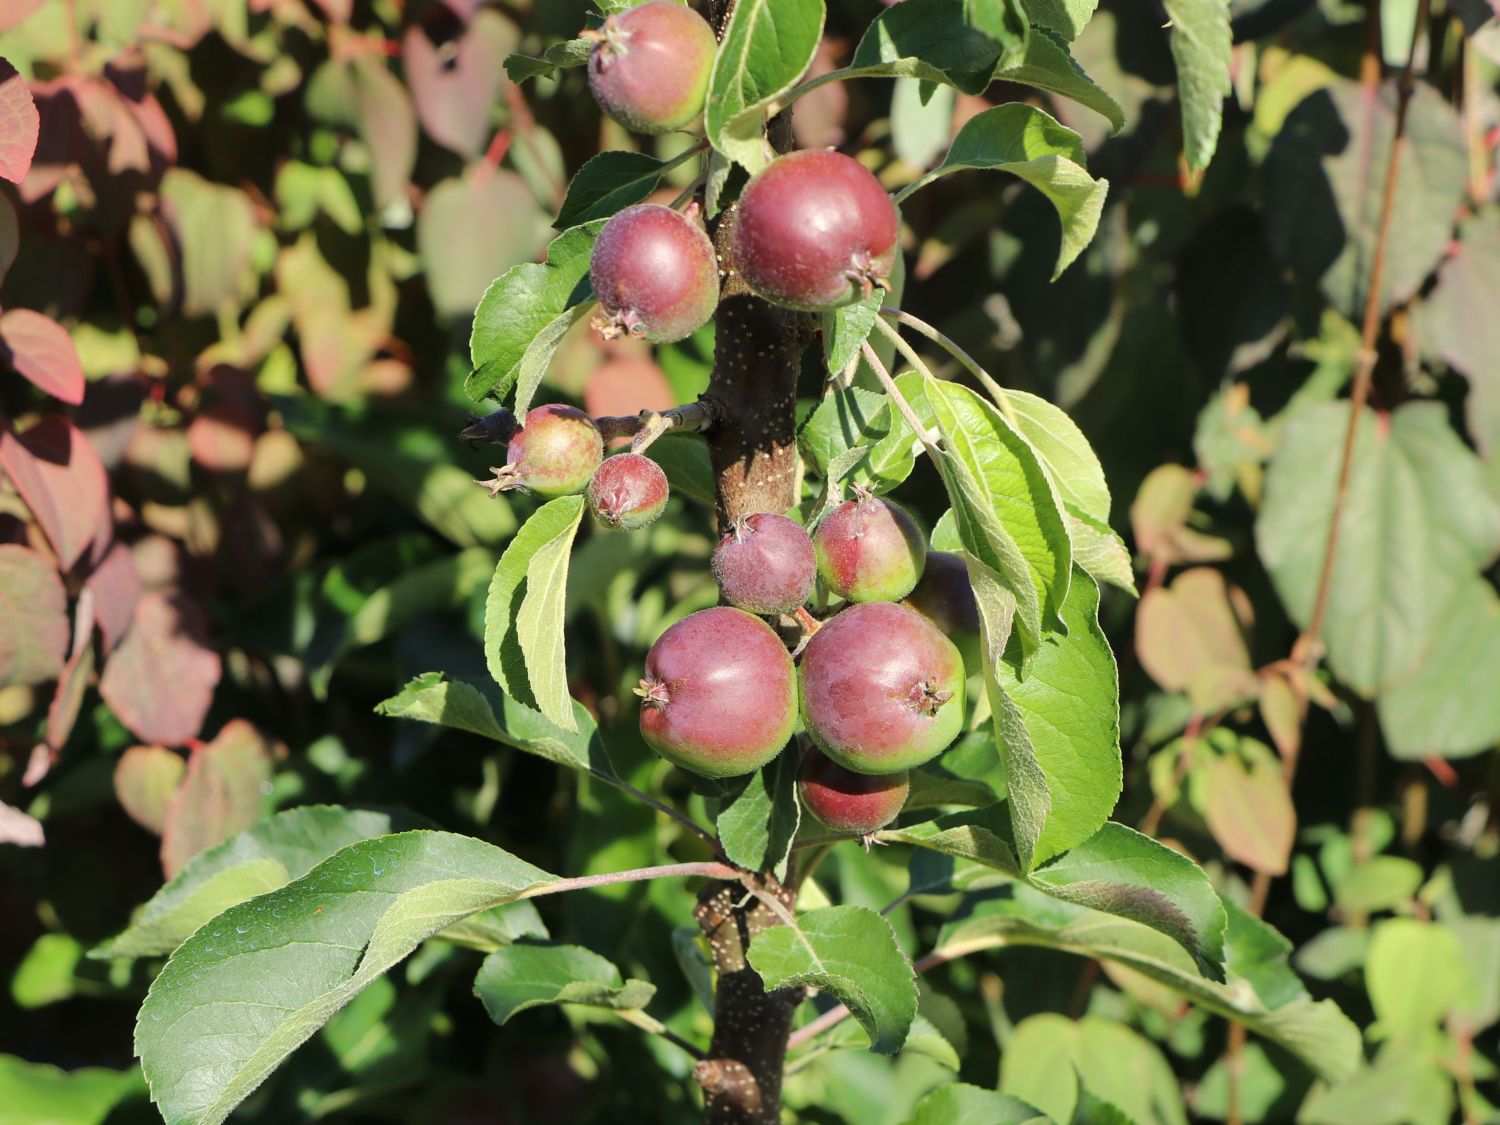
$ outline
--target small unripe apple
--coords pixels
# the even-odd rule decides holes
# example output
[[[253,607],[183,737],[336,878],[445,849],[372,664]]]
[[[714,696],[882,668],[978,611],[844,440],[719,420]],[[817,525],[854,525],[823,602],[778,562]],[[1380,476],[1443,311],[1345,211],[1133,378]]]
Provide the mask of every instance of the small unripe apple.
[[[963,721],[965,673],[959,650],[927,618],[904,606],[886,602],[873,602],[844,609],[822,625],[809,641],[801,659],[800,678],[801,713],[808,733],[823,752],[843,767],[859,773],[894,774],[917,767],[945,750],[959,734]]]
[[[854,159],[833,151],[803,150],[781,156],[752,177],[739,198],[731,234],[734,263],[752,289],[763,298],[778,305],[810,311],[827,311],[867,297],[875,285],[887,285],[897,251],[899,219],[894,203],[872,173]]]
[[[896,601],[906,597],[918,583],[926,561],[926,542],[910,515],[896,503],[857,489],[856,497],[836,507],[825,516],[813,535],[818,571],[831,590],[840,597],[853,602]]]
[[[560,404],[549,404],[531,409],[508,443],[506,466],[491,469],[497,476],[487,483],[493,496],[497,492],[523,488],[549,498],[583,492],[603,457],[603,441],[599,429],[588,415],[573,407]]]
[[[663,758],[700,775],[717,778],[736,776],[754,771],[773,759],[791,738],[797,711],[796,673],[790,655],[776,633],[760,618],[731,607],[717,607],[697,612],[672,625],[649,650],[637,695],[641,696],[640,728],[645,741]]]
[[[856,773],[836,763],[815,747],[810,747],[804,754],[799,767],[798,788],[804,806],[831,830],[869,836],[890,824],[902,809],[909,792],[909,775],[906,770],[894,774],[876,775]]]
[[[587,489],[588,504],[595,517],[608,526],[627,531],[637,530],[650,525],[661,515],[669,496],[669,485],[665,474],[658,464],[646,456],[633,453],[623,453],[606,458],[594,472]]]
[[[601,309],[592,324],[607,340],[627,334],[659,344],[684,339],[708,321],[719,300],[719,272],[716,252],[703,227],[685,215],[659,204],[642,204],[627,208],[610,218],[599,233],[591,254],[590,280]]]
[[[721,539],[711,558],[711,568],[726,601],[739,608],[756,614],[771,615],[791,613],[807,603],[814,591],[817,573],[814,547],[806,531],[792,519],[773,513],[756,513],[738,520]]]
[[[655,0],[607,17],[599,31],[586,33],[594,42],[587,65],[590,88],[604,113],[635,133],[660,134],[684,127],[702,112],[717,45],[712,28],[696,11],[672,0]]]

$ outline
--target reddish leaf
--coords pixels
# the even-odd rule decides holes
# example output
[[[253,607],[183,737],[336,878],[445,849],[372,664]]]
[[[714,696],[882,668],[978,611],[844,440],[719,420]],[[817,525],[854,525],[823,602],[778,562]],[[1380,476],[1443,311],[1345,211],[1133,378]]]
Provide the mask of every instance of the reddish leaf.
[[[62,669],[68,641],[67,605],[64,587],[54,567],[41,555],[25,547],[5,543],[0,546],[0,686],[40,683],[55,678]]]
[[[69,77],[36,84],[32,92],[40,118],[40,132],[34,160],[19,190],[22,200],[28,203],[35,202],[53,191],[69,171],[77,166],[89,150],[90,142],[83,128],[81,112],[75,94],[75,81]]]
[[[450,39],[435,42],[426,26],[410,26],[403,40],[403,66],[422,127],[434,141],[468,158],[479,155],[491,131],[491,112],[505,84],[503,61],[515,49],[519,37],[515,26],[497,11],[480,11],[461,33]]]
[[[72,568],[92,542],[109,517],[109,491],[105,469],[98,456],[81,432],[65,419],[53,417],[44,419],[20,436],[0,429],[0,468],[4,469],[46,534],[65,571]]]
[[[0,354],[16,371],[42,390],[71,405],[79,405],[83,399],[85,383],[81,361],[71,338],[65,329],[49,317],[29,309],[14,308],[0,314]],[[3,246],[0,246],[0,259],[3,259]]]
[[[584,408],[594,417],[634,415],[643,410],[667,410],[677,405],[675,396],[664,372],[648,354],[624,354],[611,357],[591,372],[583,391]],[[616,445],[628,444],[629,438],[617,439]]]
[[[158,746],[133,746],[126,750],[119,760],[114,773],[114,789],[121,806],[134,821],[157,836],[163,833],[170,804],[187,771],[187,764],[179,754]]]
[[[204,643],[205,627],[200,610],[181,594],[150,593],[139,598],[128,634],[107,660],[100,683],[100,693],[124,725],[144,741],[171,746],[181,745],[198,735],[221,673],[220,657]]]
[[[3,282],[18,253],[20,237],[18,217],[13,206],[7,197],[0,193],[0,282]]]
[[[85,590],[92,592],[92,606],[94,618],[101,632],[104,652],[108,654],[124,635],[142,593],[142,584],[132,552],[123,544],[115,541],[87,579]]]
[[[260,428],[259,421],[255,414],[234,402],[220,401],[201,409],[188,427],[187,436],[194,460],[207,469],[217,472],[242,472],[247,469],[253,456],[255,439]]]
[[[18,184],[25,180],[38,144],[40,122],[38,110],[24,81],[9,62],[0,58],[0,176]]]
[[[1204,812],[1209,829],[1228,855],[1255,870],[1276,876],[1286,872],[1295,836],[1296,813],[1278,766],[1267,750],[1266,756],[1255,761],[1248,769],[1235,753],[1214,760],[1208,768]]]
[[[31,847],[39,847],[46,843],[42,825],[30,816],[0,801],[0,844],[9,844]]]
[[[88,635],[80,645],[76,645],[61,674],[54,697],[49,707],[46,728],[46,743],[55,756],[65,745],[77,720],[82,701],[95,667],[95,651],[91,643],[92,623]],[[85,609],[80,602],[80,613]]]
[[[1196,714],[1207,714],[1258,695],[1259,684],[1252,671],[1246,642],[1231,600],[1232,592],[1217,569],[1198,567],[1181,572],[1171,585],[1150,590],[1143,597],[1136,616],[1135,645],[1142,665],[1155,681],[1168,691],[1184,691],[1190,696]]]
[[[7,0],[6,4],[0,8],[0,33],[20,24],[44,5],[48,0]]]
[[[347,24],[352,14],[353,0],[314,0],[332,22],[343,24]]]
[[[372,189],[376,206],[382,209],[405,198],[416,156],[417,142],[416,116],[407,90],[378,57],[364,53],[355,59],[351,67],[358,117],[358,134],[370,152]]]
[[[185,779],[168,806],[162,837],[162,863],[167,876],[172,878],[193,855],[255,825],[263,809],[263,792],[270,782],[275,744],[245,720],[235,720],[225,725],[213,742],[192,750]]]

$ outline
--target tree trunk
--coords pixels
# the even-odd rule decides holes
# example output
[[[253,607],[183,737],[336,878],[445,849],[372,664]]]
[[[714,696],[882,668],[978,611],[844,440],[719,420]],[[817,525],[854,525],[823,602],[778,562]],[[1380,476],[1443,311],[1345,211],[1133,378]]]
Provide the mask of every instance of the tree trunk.
[[[732,208],[716,221],[712,234],[720,258],[722,294],[716,317],[715,363],[707,393],[716,421],[707,436],[716,483],[717,513],[721,530],[740,517],[760,512],[783,512],[798,503],[795,402],[802,355],[812,338],[812,323],[805,315],[771,306],[750,293],[738,274],[728,242],[735,216]],[[703,891],[694,914],[709,942],[717,974],[714,1033],[707,1056],[696,1069],[705,1093],[705,1120],[714,1125],[778,1125],[786,1048],[793,1012],[803,993],[800,988],[767,993],[760,977],[749,965],[745,954],[754,936],[779,922],[776,912],[737,883],[714,883]],[[793,895],[770,875],[759,876],[759,889],[790,911]],[[772,147],[782,152],[791,146],[789,111],[771,123]],[[710,0],[708,16],[720,35],[735,0]]]

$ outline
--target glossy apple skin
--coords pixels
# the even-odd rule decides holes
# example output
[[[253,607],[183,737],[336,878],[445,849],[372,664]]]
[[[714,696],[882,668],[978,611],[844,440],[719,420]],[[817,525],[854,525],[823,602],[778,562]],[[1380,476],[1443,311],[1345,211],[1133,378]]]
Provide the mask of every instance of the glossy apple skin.
[[[805,529],[789,518],[773,513],[757,513],[739,520],[721,539],[712,556],[711,568],[726,601],[739,608],[756,614],[771,615],[790,613],[809,602],[814,591],[817,573],[814,546]]]
[[[756,294],[777,305],[809,311],[827,311],[862,299],[874,286],[888,280],[895,261],[900,225],[896,206],[872,173],[850,157],[832,151],[804,150],[781,156],[751,178],[738,202],[731,238],[735,266]]]
[[[703,228],[685,215],[658,204],[640,204],[617,213],[601,229],[591,254],[590,280],[601,309],[593,324],[608,339],[627,334],[656,343],[674,342],[693,333],[711,318],[719,300],[719,272],[716,251]]]
[[[658,518],[666,505],[670,492],[667,478],[660,466],[646,456],[633,453],[623,453],[606,458],[594,472],[587,489],[587,499],[593,514],[607,526],[624,531],[634,531],[648,526]]]
[[[895,774],[875,775],[856,773],[836,763],[815,747],[811,747],[804,754],[799,767],[798,790],[804,805],[818,820],[833,831],[870,835],[889,825],[902,809],[909,793],[909,774],[906,770]]]
[[[663,758],[700,775],[717,778],[736,776],[754,771],[778,755],[792,735],[797,712],[796,673],[789,653],[775,632],[760,618],[731,607],[716,607],[695,613],[670,627],[649,650],[639,694],[643,697],[639,723],[644,740]]]
[[[656,0],[608,17],[597,35],[587,66],[589,85],[603,112],[633,132],[660,135],[684,127],[702,112],[717,44],[711,26],[697,12],[671,0]]]
[[[507,448],[507,470],[514,487],[524,487],[540,495],[551,497],[575,494],[583,491],[603,458],[602,436],[591,418],[576,408],[560,404],[548,404],[530,410],[525,417],[523,427],[512,436]]]
[[[922,575],[927,553],[925,539],[908,513],[896,503],[865,493],[832,509],[819,525],[813,537],[819,573],[835,595],[853,602],[897,601],[909,595]]]
[[[958,736],[963,722],[965,673],[959,650],[929,620],[903,605],[877,602],[848,607],[823,624],[802,653],[799,678],[801,714],[808,733],[827,756],[856,773],[893,774],[917,767],[941,753]]]
[[[979,671],[980,643],[980,622],[978,606],[968,576],[967,566],[960,556],[946,552],[928,551],[921,579],[905,600],[905,604],[932,620],[939,629],[955,643],[971,673]]]

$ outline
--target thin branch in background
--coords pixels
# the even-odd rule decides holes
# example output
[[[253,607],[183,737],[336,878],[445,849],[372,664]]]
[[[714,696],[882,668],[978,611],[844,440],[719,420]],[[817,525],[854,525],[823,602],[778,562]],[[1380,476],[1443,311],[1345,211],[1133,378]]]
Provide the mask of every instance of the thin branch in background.
[[[1431,0],[1419,0],[1410,50],[1399,79],[1395,126],[1386,167],[1379,222],[1362,325],[1361,340],[1329,531],[1325,547],[1313,609],[1307,626],[1293,647],[1293,660],[1309,672],[1318,660],[1340,530],[1351,473],[1353,452],[1360,418],[1369,398],[1377,356],[1376,347],[1381,322],[1380,303],[1385,277],[1401,151],[1414,83],[1413,76],[1421,29],[1427,23]],[[1372,22],[1378,20],[1379,4],[1372,5]],[[1295,768],[1295,758],[1287,760],[1289,774]],[[1378,54],[1374,75],[1378,77]],[[1369,65],[1363,72],[1368,81]]]
[[[1432,0],[1418,0],[1409,50],[1399,77],[1394,129],[1384,177],[1380,215],[1362,322],[1360,345],[1331,516],[1313,607],[1307,626],[1294,645],[1289,662],[1305,676],[1313,673],[1321,655],[1321,642],[1339,540],[1339,534],[1351,478],[1353,453],[1361,417],[1369,399],[1377,357],[1376,346],[1382,321],[1381,303],[1399,172],[1399,162],[1414,85],[1415,63],[1423,29],[1428,22]],[[1241,1082],[1246,1031],[1244,1024],[1231,1021],[1225,1055],[1228,1084],[1227,1125],[1242,1125]],[[1361,81],[1372,98],[1381,78],[1380,45],[1380,5],[1378,0],[1369,7],[1367,41],[1361,68]],[[1273,877],[1260,870],[1252,881],[1250,909],[1257,918],[1264,912]],[[1299,675],[1291,678],[1299,709],[1299,725],[1305,725],[1309,706],[1305,683]],[[1283,765],[1283,782],[1289,792],[1295,779],[1300,752],[1288,752]]]

